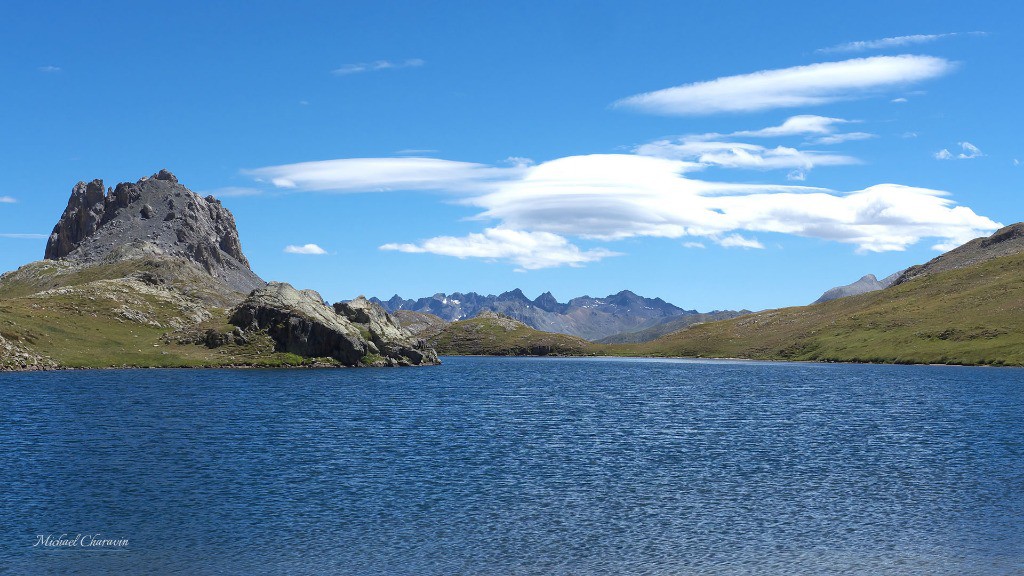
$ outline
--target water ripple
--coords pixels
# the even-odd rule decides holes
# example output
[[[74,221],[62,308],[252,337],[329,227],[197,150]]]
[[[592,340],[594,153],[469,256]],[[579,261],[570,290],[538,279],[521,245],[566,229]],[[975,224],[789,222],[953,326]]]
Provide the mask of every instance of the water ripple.
[[[0,484],[3,488],[0,572],[17,574],[130,573],[163,574],[409,574],[1024,574],[1024,371],[965,368],[579,359],[449,358],[442,367],[419,369],[257,371],[111,371],[0,375]],[[117,551],[38,550],[36,534],[96,533],[130,538],[129,549]]]

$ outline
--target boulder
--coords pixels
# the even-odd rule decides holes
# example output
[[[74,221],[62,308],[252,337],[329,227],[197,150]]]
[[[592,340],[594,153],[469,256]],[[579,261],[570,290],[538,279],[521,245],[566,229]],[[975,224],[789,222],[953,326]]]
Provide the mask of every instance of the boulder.
[[[415,338],[379,306],[361,298],[349,303],[341,303],[328,307],[317,292],[310,290],[298,290],[286,283],[272,282],[264,288],[255,290],[231,312],[230,322],[246,331],[257,330],[265,332],[275,341],[278,350],[292,353],[305,357],[330,357],[347,366],[371,365],[378,366],[405,366],[435,364],[439,363],[436,353],[421,340]]]

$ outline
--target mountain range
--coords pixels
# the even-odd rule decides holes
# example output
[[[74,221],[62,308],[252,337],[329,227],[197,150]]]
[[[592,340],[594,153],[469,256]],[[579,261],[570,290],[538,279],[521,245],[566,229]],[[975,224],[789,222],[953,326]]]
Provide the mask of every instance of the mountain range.
[[[502,294],[484,296],[474,292],[446,294],[442,293],[414,300],[404,299],[397,295],[386,301],[370,298],[392,314],[402,310],[431,314],[449,322],[473,318],[487,311],[504,315],[519,321],[536,330],[575,336],[593,341],[626,333],[633,333],[667,323],[678,328],[694,322],[704,321],[710,317],[693,310],[686,310],[658,298],[645,298],[627,290],[604,297],[580,296],[561,304],[549,291],[531,300],[519,288]],[[716,311],[711,313],[715,319],[732,318],[748,311]]]

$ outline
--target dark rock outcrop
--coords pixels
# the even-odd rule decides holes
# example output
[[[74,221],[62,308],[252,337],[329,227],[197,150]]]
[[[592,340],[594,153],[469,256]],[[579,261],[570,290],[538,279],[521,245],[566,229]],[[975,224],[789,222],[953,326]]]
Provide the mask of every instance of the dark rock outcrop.
[[[435,364],[439,363],[436,353],[421,340],[415,338],[381,307],[360,297],[351,302],[336,304],[333,308],[326,305],[318,293],[311,290],[297,290],[287,283],[272,282],[265,287],[254,291],[232,311],[230,322],[243,329],[264,331],[274,340],[279,350],[307,357],[330,357],[345,365],[406,366]]]
[[[80,182],[74,187],[66,209],[51,234],[46,246],[44,259],[64,259],[87,263],[127,259],[139,256],[165,255],[185,258],[199,265],[208,273],[236,291],[247,293],[266,284],[251,270],[243,252],[233,216],[216,198],[209,196],[204,199],[180,184],[175,176],[165,169],[156,174],[133,183],[120,183],[105,193],[102,180],[95,180],[89,183]]]
[[[963,268],[981,263],[995,258],[1017,254],[1024,252],[1024,222],[1004,227],[988,237],[977,238],[937,257],[924,264],[913,266],[907,269],[894,281],[892,285],[898,285],[919,277],[945,271]]]

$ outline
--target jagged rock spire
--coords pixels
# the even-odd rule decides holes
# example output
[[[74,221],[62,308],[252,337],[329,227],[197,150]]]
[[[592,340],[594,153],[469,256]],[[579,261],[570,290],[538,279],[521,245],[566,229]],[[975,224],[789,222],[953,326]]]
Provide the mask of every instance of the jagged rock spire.
[[[219,278],[233,288],[246,293],[265,284],[251,269],[243,252],[233,216],[213,195],[203,198],[179,183],[175,175],[165,169],[134,183],[123,182],[104,193],[103,181],[98,179],[88,183],[80,182],[74,187],[66,209],[50,235],[44,255],[45,259],[69,259],[89,262],[124,259],[145,255],[165,255],[182,257],[197,263],[211,275]]]

